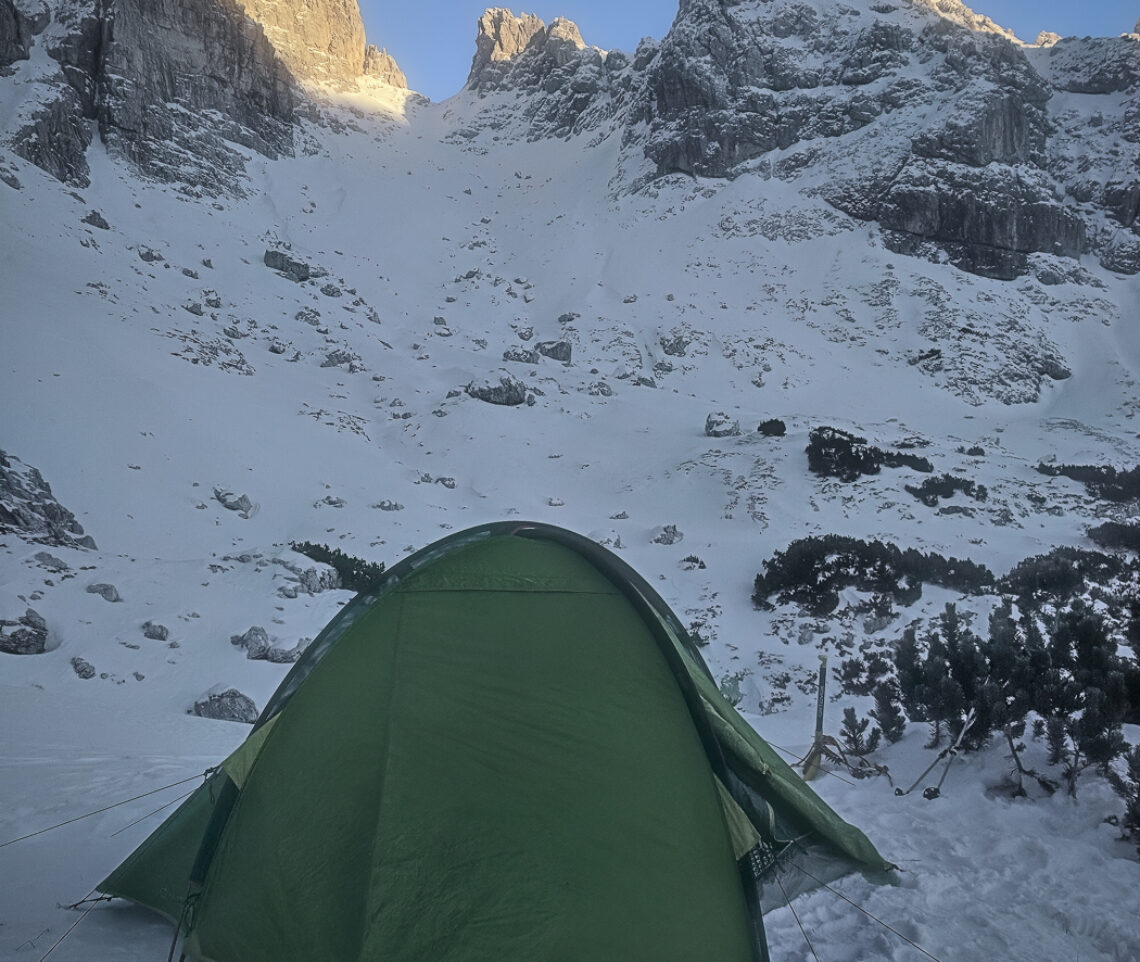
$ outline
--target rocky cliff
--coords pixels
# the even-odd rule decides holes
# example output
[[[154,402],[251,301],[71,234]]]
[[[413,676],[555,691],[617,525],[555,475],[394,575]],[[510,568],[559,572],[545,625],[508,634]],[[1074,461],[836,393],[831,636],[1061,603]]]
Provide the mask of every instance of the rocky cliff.
[[[478,22],[475,52],[465,90],[489,101],[481,105],[476,124],[499,128],[509,132],[523,123],[527,138],[566,137],[590,130],[619,113],[622,93],[629,90],[628,58],[622,53],[607,53],[585,43],[576,24],[564,18],[555,18],[549,26],[532,14],[517,16],[502,8],[487,9]],[[513,104],[495,100],[494,94],[509,94]]]
[[[948,260],[970,272],[1007,279],[1027,273],[1036,254],[1076,260],[1089,253],[1114,272],[1140,273],[1140,34],[1092,40],[1047,36],[1031,47],[956,0],[859,0],[825,3],[796,0],[682,0],[673,26],[661,42],[645,41],[633,55],[589,46],[573,23],[491,8],[478,20],[471,74],[451,118],[451,139],[462,142],[489,128],[502,138],[620,137],[622,149],[613,189],[635,191],[673,173],[712,178],[777,177],[850,219],[879,225],[884,242],[896,252]],[[67,182],[83,185],[91,130],[147,175],[184,184],[193,190],[234,189],[244,160],[233,144],[273,157],[292,153],[297,111],[306,86],[351,87],[364,75],[403,88],[405,77],[388,53],[366,45],[356,0],[0,0],[0,72],[21,72],[21,97],[7,137],[18,153]],[[47,61],[28,57],[37,43],[50,55]]]
[[[467,93],[477,99],[466,130],[492,127],[500,137],[567,137],[591,131],[594,142],[619,131],[623,143],[622,182],[633,191],[672,173],[724,179],[753,174],[795,182],[849,217],[878,224],[885,242],[896,252],[948,259],[966,271],[1006,279],[1023,275],[1036,253],[1075,259],[1092,252],[1106,268],[1132,274],[1140,269],[1137,210],[1140,189],[1138,36],[1085,40],[1045,37],[1038,46],[1025,46],[1011,32],[955,0],[871,0],[833,5],[786,0],[682,0],[674,25],[660,43],[645,42],[633,56],[586,46],[574,24],[490,9],[480,18]],[[1097,94],[1116,98],[1093,110],[1069,94]]]
[[[1049,172],[1050,88],[1012,35],[952,0],[842,5],[821,13],[817,5],[796,2],[723,4],[709,0],[684,0],[677,21],[646,73],[644,93],[635,119],[648,125],[644,151],[659,175],[674,171],[717,177],[734,176],[767,157],[782,164],[828,171],[827,181],[815,187],[834,207],[856,218],[879,222],[891,247],[911,254],[933,243],[966,270],[1007,278],[1024,272],[1027,255],[1041,251],[1075,258],[1088,246],[1086,226],[1071,200],[1067,203]]]
[[[81,186],[87,182],[86,152],[93,124],[111,151],[132,161],[143,174],[209,192],[235,189],[244,161],[234,144],[270,157],[292,154],[295,110],[310,84],[349,88],[366,74],[394,86],[407,86],[403,74],[388,53],[367,46],[356,0],[305,0],[299,3],[279,3],[274,0],[0,0],[0,73],[24,69],[22,96],[7,138],[17,153],[67,182]],[[35,43],[42,43],[49,58],[20,67]]]

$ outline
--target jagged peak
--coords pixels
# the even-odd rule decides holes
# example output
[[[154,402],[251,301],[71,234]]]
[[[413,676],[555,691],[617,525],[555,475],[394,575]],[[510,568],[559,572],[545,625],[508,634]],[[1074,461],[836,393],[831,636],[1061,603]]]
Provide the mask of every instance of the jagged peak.
[[[407,89],[407,83],[406,76],[385,48],[378,48],[374,45],[369,44],[365,49],[363,72],[365,76],[373,77],[393,87]]]
[[[560,66],[565,64],[579,52],[588,48],[575,22],[563,17],[556,17],[549,26],[536,15],[525,12],[517,16],[507,8],[488,8],[479,19],[476,40],[476,49],[467,83],[468,88],[478,89],[490,78],[498,79],[504,66],[529,51],[540,51]]]
[[[1002,26],[986,15],[979,14],[959,0],[914,0],[916,6],[925,6],[945,19],[976,31],[995,34],[1013,42],[1019,42],[1012,30]]]

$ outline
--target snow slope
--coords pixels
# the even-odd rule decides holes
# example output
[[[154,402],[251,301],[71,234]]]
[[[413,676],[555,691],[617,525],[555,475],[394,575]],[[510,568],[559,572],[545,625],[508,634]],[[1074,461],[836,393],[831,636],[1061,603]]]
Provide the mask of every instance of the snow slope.
[[[1085,264],[1092,284],[993,281],[887,251],[872,227],[846,218],[779,179],[668,177],[633,195],[609,192],[619,144],[506,138],[468,123],[479,111],[465,95],[440,105],[365,97],[325,105],[294,159],[249,158],[246,197],[197,197],[139,179],[92,145],[91,187],[78,194],[5,151],[2,161],[21,187],[0,184],[3,323],[0,327],[0,447],[39,469],[99,548],[46,548],[66,569],[35,558],[45,547],[0,535],[0,616],[13,619],[32,606],[50,627],[46,654],[0,657],[0,842],[199,773],[241,742],[246,727],[185,714],[211,686],[238,687],[262,707],[289,666],[249,660],[229,640],[257,623],[285,648],[317,633],[348,592],[296,593],[289,542],[306,539],[389,564],[449,531],[509,516],[561,524],[607,544],[651,580],[686,622],[699,622],[715,676],[732,680],[762,734],[796,755],[810,742],[816,655],[836,626],[804,634],[800,617],[754,611],[749,596],[762,561],[797,537],[836,531],[979,560],[999,572],[1056,544],[1080,544],[1103,510],[1076,483],[1036,473],[1038,460],[1131,465],[1140,461],[1135,421],[1140,283]],[[1059,796],[1012,801],[1002,785],[1008,765],[997,747],[952,767],[939,800],[894,796],[885,777],[855,784],[825,775],[818,790],[903,869],[894,887],[849,877],[836,887],[942,960],[1140,959],[1140,862],[1103,819],[1121,807],[1104,784],[1089,779],[1078,802]],[[0,850],[0,959],[39,959],[79,916],[69,909],[157,824],[160,814],[123,828],[193,786],[191,782]],[[905,493],[905,468],[847,485],[809,475],[803,451],[809,430],[826,423],[886,445],[917,444],[940,472],[968,473],[990,489],[986,505],[940,514]],[[917,959],[919,952],[824,889],[795,902],[820,960]],[[132,907],[98,905],[53,953],[52,959],[155,959],[168,947],[169,926]],[[505,371],[524,383],[534,402],[506,408],[475,399],[465,387]],[[879,758],[907,785],[929,762],[919,727]],[[812,959],[790,910],[767,917],[774,958]],[[328,272],[312,281],[291,281],[263,263],[269,249]],[[946,326],[971,327],[940,364],[913,363]],[[552,340],[571,344],[572,360],[502,358]],[[721,411],[740,422],[740,436],[706,437],[706,416]],[[223,507],[214,489],[250,497],[249,517]],[[787,421],[787,437],[763,438],[755,426],[773,416]],[[1039,361],[1057,356],[1072,375],[1054,380]],[[921,611],[937,611],[953,594],[928,590]],[[169,627],[168,641],[144,638],[146,620]],[[120,603],[86,591],[94,583],[114,584]],[[834,732],[845,701],[831,701],[827,718]],[[94,665],[94,678],[77,677],[72,658]],[[684,536],[671,545],[656,541],[668,524]],[[109,229],[82,222],[95,209]]]

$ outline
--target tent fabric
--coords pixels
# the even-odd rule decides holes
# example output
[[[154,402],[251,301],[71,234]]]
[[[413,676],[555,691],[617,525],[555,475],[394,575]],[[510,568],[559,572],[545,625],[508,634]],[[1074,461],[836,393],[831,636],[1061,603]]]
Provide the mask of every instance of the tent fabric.
[[[99,887],[183,921],[187,957],[228,962],[300,959],[357,960],[703,960],[767,960],[759,907],[756,851],[788,844],[778,831],[810,836],[844,867],[886,865],[869,841],[830,810],[724,701],[683,629],[650,587],[616,558],[586,539],[540,524],[487,525],[446,539],[392,568],[380,589],[354,599],[312,644],[280,687],[245,744]]]

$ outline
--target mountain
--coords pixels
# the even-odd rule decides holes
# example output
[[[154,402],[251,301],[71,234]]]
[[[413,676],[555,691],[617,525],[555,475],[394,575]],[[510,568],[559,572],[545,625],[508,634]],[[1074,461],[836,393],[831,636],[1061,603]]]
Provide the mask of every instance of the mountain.
[[[980,634],[1003,600],[1043,606],[1044,620],[1081,598],[1103,615],[1126,655],[1136,558],[1106,543],[1105,522],[1129,527],[1137,512],[1140,261],[1140,35],[1025,43],[953,0],[685,0],[668,35],[628,53],[593,48],[572,23],[489,9],[476,24],[472,71],[462,92],[437,105],[413,92],[389,56],[367,46],[354,5],[334,0],[291,5],[217,0],[0,0],[0,667],[0,843],[202,771],[240,742],[245,726],[192,714],[231,688],[263,707],[293,658],[348,599],[332,568],[290,548],[305,541],[387,565],[453,529],[514,516],[562,524],[605,544],[648,577],[700,639],[716,679],[772,742],[801,755],[811,738],[819,662],[888,655],[909,625],[924,633],[949,601]],[[844,879],[842,890],[941,958],[964,960],[1137,957],[1135,852],[1104,819],[1121,809],[1104,779],[1082,776],[1079,805],[1059,794],[1011,800],[1003,745],[955,759],[937,800],[895,796],[885,778],[816,784],[906,870],[897,887]],[[177,790],[8,847],[0,890],[0,959],[47,948],[76,918],[65,909],[145,836],[155,816],[112,836]],[[99,906],[59,947],[57,958],[152,958],[169,943],[168,927],[128,908]],[[823,890],[795,902],[823,958],[872,958],[912,951]],[[903,788],[931,761],[918,723],[877,757]],[[909,574],[881,565],[870,589],[855,552],[829,536],[894,546],[924,558]],[[803,558],[818,595],[752,595],[783,558]],[[781,956],[808,958],[793,916],[784,909],[768,917]],[[871,701],[831,683],[827,731],[849,704],[865,715]],[[1049,772],[1045,744],[1026,735],[1029,764]],[[967,585],[968,560],[994,577]]]

